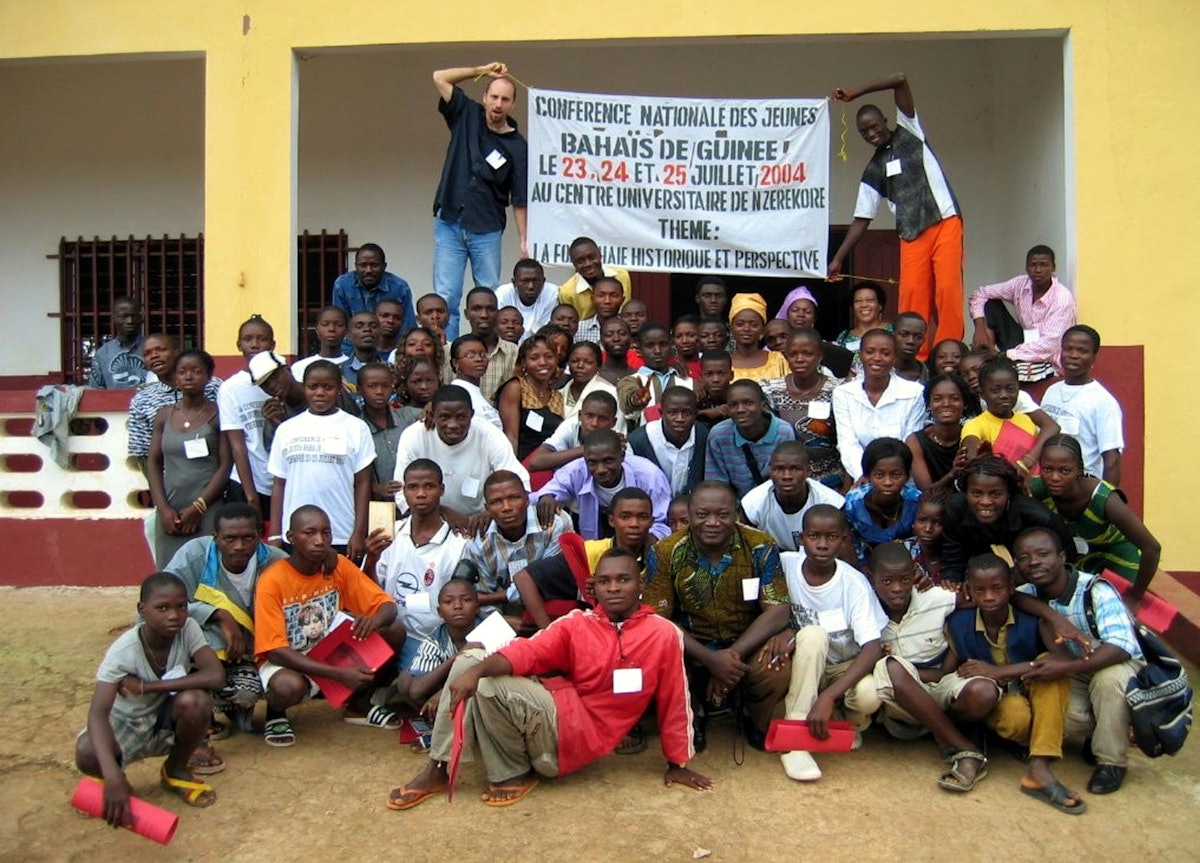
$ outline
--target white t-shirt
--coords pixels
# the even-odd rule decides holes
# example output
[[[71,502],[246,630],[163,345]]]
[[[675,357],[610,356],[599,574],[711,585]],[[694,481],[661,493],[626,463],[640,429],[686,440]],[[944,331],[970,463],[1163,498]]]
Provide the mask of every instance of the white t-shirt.
[[[781,565],[786,578],[793,622],[797,628],[809,625],[821,626],[826,631],[830,642],[826,662],[831,665],[852,660],[860,651],[863,644],[880,639],[882,631],[888,620],[865,575],[843,561],[837,559],[835,573],[828,583],[819,587],[809,586],[801,570],[806,553],[799,551],[780,553]]]
[[[560,452],[575,448],[581,445],[580,436],[580,422],[577,416],[573,416],[562,421],[551,435],[542,443],[553,451]]]
[[[164,678],[159,678],[152,668],[139,635],[144,624],[140,624],[122,634],[107,650],[97,671],[96,679],[100,682],[117,683],[131,674],[146,682],[186,675],[194,664],[192,659],[200,649],[208,646],[200,625],[189,616],[171,644],[168,654]],[[112,712],[131,719],[153,717],[160,709],[169,695],[161,692],[130,696],[118,695],[113,704]]]
[[[667,439],[662,427],[662,419],[657,419],[647,424],[646,429],[647,436],[659,466],[663,472],[671,489],[672,496],[681,494],[687,486],[691,469],[691,463],[695,453],[696,434],[694,425],[682,447],[677,447]]]
[[[919,667],[925,667],[942,657],[948,648],[944,630],[946,618],[956,609],[957,595],[953,592],[936,586],[924,592],[913,589],[909,607],[899,623],[889,618],[882,632],[882,640],[890,655],[900,657]]]
[[[266,392],[251,383],[248,371],[240,370],[223,383],[218,392],[218,405],[221,431],[240,430],[244,435],[246,449],[256,490],[260,495],[270,495],[272,491],[272,478],[268,468],[268,453],[264,444],[263,434],[266,421],[262,413],[262,406],[269,398]],[[237,482],[241,481],[235,465],[231,469],[230,478]]]
[[[329,516],[334,544],[343,545],[349,542],[355,523],[354,478],[356,473],[370,465],[375,459],[374,445],[368,428],[362,420],[337,409],[332,414],[316,415],[306,411],[280,424],[273,439],[268,465],[271,475],[286,480],[282,513],[282,526],[285,531],[294,510],[307,503],[319,506]]]
[[[773,538],[780,551],[798,551],[801,547],[800,541],[804,514],[815,504],[828,504],[842,510],[845,502],[842,495],[830,488],[809,478],[805,481],[808,488],[808,498],[803,507],[795,513],[785,513],[775,497],[772,481],[768,480],[752,489],[742,498],[741,506],[748,522]]]
[[[257,574],[258,559],[256,554],[252,554],[244,570],[240,573],[234,573],[225,568],[224,563],[220,564],[221,570],[225,576],[235,588],[243,603],[249,608],[253,608],[254,598],[254,586]]]
[[[1096,380],[1086,384],[1073,386],[1061,381],[1049,386],[1043,398],[1043,409],[1060,425],[1062,432],[1077,439],[1081,447],[1086,471],[1100,478],[1103,472],[1103,452],[1124,449],[1123,416],[1120,405],[1113,395]]]
[[[405,519],[396,523],[394,541],[383,553],[376,565],[375,574],[380,586],[397,602],[399,615],[410,638],[429,638],[442,622],[437,612],[438,595],[441,589],[449,580],[456,564],[463,558],[467,540],[452,531],[446,522],[427,544],[417,546],[412,542],[410,519]],[[423,597],[411,598],[422,593]]]
[[[475,418],[485,421],[499,429],[503,429],[501,417],[496,407],[485,398],[479,386],[459,378],[451,380],[451,385],[461,387],[469,393]]]
[[[500,285],[495,290],[498,308],[513,306],[522,313],[524,332],[521,342],[549,322],[554,309],[558,304],[559,286],[547,281],[532,306],[526,306],[521,301],[515,285],[511,282]]]
[[[436,429],[426,429],[422,423],[415,423],[404,430],[399,439],[394,480],[402,484],[404,470],[416,458],[429,458],[438,464],[443,472],[445,491],[441,504],[465,515],[476,514],[484,509],[483,483],[490,474],[498,470],[509,470],[521,477],[528,491],[529,473],[517,459],[508,438],[497,428],[475,416],[465,439],[454,446],[447,446],[438,435]],[[402,489],[395,494],[398,505],[405,506]]]

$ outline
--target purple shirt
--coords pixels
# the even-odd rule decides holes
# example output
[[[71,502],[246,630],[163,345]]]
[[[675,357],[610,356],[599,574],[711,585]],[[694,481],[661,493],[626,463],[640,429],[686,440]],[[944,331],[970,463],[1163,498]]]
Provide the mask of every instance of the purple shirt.
[[[602,537],[600,521],[600,502],[592,476],[587,471],[585,460],[581,456],[556,470],[552,479],[538,490],[538,498],[551,495],[564,504],[574,499],[578,505],[580,534],[586,539],[598,539]],[[672,495],[664,473],[651,461],[638,455],[626,454],[623,463],[623,483],[625,488],[636,487],[646,492],[651,497],[654,522],[649,532],[659,540],[670,533],[667,523],[667,512]]]

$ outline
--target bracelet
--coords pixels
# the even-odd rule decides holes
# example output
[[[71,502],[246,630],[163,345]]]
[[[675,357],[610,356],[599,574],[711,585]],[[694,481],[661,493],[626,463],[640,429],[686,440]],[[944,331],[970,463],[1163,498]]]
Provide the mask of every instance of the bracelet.
[[[1022,460],[1018,460],[1015,465],[1019,470],[1026,474],[1030,474],[1030,468],[1025,465]]]
[[[192,504],[202,516],[207,510],[208,506],[203,497],[197,497],[192,503]]]

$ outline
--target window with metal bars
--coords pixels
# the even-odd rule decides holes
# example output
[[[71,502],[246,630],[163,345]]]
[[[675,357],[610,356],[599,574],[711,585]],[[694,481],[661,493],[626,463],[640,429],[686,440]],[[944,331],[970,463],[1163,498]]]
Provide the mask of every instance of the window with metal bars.
[[[203,237],[164,237],[61,239],[57,256],[60,270],[60,312],[54,315],[62,320],[62,382],[86,385],[94,352],[113,335],[112,306],[116,297],[131,296],[141,303],[144,315],[143,332],[165,332],[175,337],[184,349],[203,344],[204,276]],[[317,342],[312,324],[317,311],[330,300],[334,278],[346,271],[349,243],[345,230],[305,232],[297,238],[298,310],[300,325],[299,356],[315,352]]]

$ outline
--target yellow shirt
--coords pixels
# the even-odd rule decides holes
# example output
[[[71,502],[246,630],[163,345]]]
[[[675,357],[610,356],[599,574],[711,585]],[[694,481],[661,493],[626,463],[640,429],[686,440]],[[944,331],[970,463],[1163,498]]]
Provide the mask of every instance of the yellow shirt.
[[[988,635],[986,626],[983,620],[981,612],[977,609],[976,616],[976,631],[982,633],[984,638],[987,642],[992,656],[993,664],[997,666],[1009,665],[1007,650],[1007,639],[1008,627],[1016,624],[1011,605],[1009,606],[1007,619],[999,631],[997,639],[994,643]]]
[[[575,272],[560,288],[558,297],[559,303],[572,305],[577,311],[580,319],[592,317],[596,314],[590,285]],[[630,274],[624,268],[604,266],[603,272],[606,277],[614,278],[621,283],[624,289],[624,300],[622,305],[632,299]]]
[[[961,434],[962,438],[975,437],[989,444],[996,442],[1005,422],[1011,422],[1019,428],[1036,437],[1038,433],[1038,428],[1026,413],[1014,412],[1012,417],[1007,420],[998,417],[988,411],[966,422],[963,426]]]
[[[767,359],[763,365],[751,368],[744,368],[732,367],[732,381],[743,380],[763,381],[765,380],[783,378],[790,374],[790,368],[783,354],[775,351],[768,351]]]

